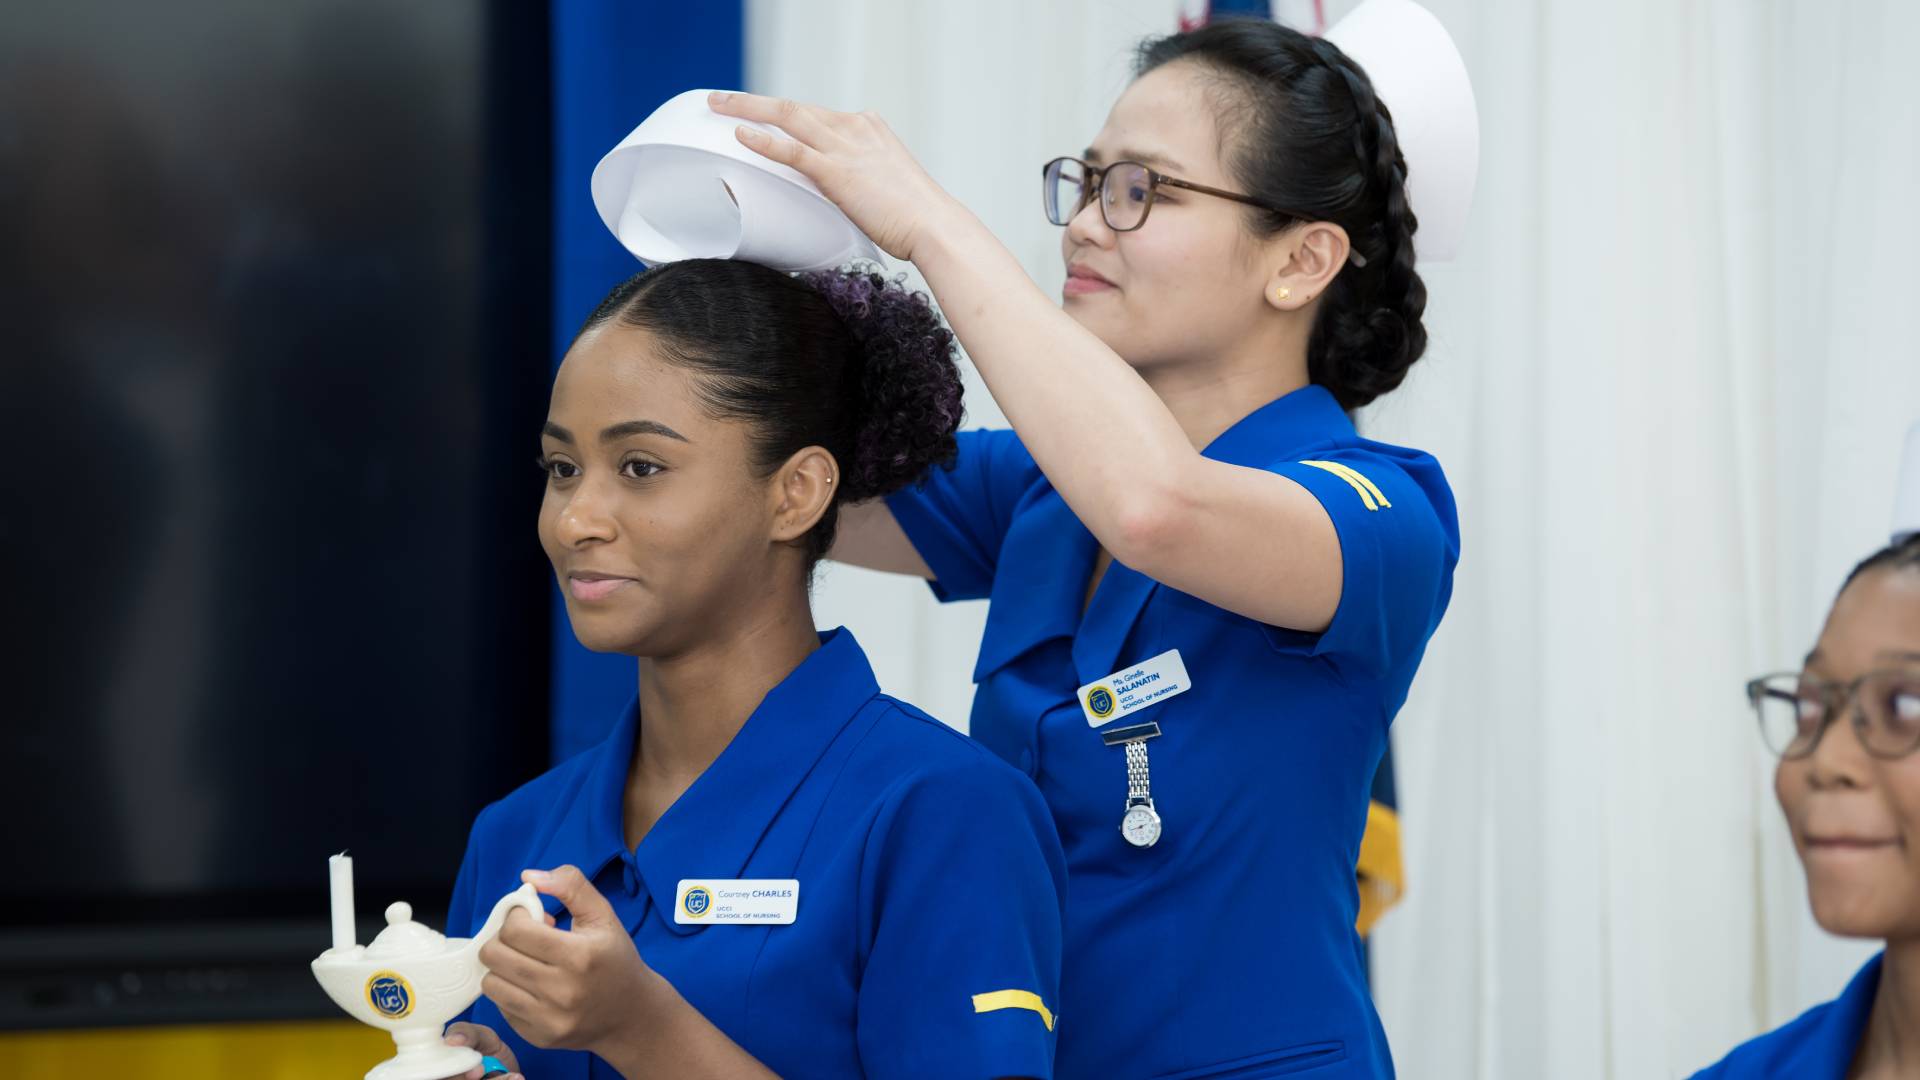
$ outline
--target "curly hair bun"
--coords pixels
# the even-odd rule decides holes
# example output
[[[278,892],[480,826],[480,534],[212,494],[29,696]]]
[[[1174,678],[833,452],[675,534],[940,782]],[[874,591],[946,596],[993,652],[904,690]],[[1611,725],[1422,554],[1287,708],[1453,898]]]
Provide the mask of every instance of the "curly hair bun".
[[[954,338],[925,294],[871,271],[845,269],[811,272],[800,276],[823,296],[848,327],[862,352],[857,430],[851,460],[842,462],[842,497],[853,503],[887,494],[913,482],[931,466],[949,461],[957,450],[955,435],[963,416],[962,391]]]

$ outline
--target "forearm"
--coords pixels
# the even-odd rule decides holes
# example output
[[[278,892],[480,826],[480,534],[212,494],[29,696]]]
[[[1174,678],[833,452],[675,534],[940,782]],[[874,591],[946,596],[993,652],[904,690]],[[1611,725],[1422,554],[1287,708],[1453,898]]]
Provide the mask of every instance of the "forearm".
[[[836,539],[826,558],[845,564],[883,572],[932,579],[934,575],[883,499],[876,498],[865,502],[843,506],[840,511]]]
[[[1081,520],[1111,553],[1125,562],[1135,529],[1128,512],[1143,507],[1162,508],[1185,487],[1184,474],[1200,457],[1165,404],[1126,362],[1043,293],[1011,254],[972,214],[956,203],[913,251],[913,261],[926,278],[946,318],[1035,461]]]
[[[607,1046],[596,1048],[596,1052],[630,1080],[662,1076],[695,1079],[736,1080],[743,1078],[779,1078],[689,1004],[665,978],[650,970],[647,990],[635,1013],[641,1019],[617,1033]]]

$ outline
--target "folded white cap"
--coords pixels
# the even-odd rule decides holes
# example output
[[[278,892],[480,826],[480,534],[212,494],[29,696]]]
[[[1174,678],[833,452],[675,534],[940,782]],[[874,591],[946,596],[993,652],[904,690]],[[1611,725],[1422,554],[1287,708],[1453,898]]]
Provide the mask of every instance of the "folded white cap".
[[[1920,532],[1920,423],[1916,423],[1907,434],[1896,490],[1895,507],[1892,528],[1892,542],[1899,543],[1905,538]]]
[[[1408,166],[1407,195],[1420,224],[1414,238],[1417,259],[1427,262],[1452,259],[1462,244],[1477,177],[1479,134],[1476,104],[1465,63],[1449,34],[1433,14],[1411,0],[1365,0],[1324,35],[1365,70],[1378,96],[1392,114],[1397,139]]]
[[[629,252],[648,265],[694,258],[736,258],[789,272],[833,268],[858,259],[880,260],[874,244],[800,173],[758,155],[739,143],[734,130],[742,121],[718,115],[707,106],[708,90],[691,90],[669,99],[600,160],[591,177],[592,198],[601,218]],[[785,134],[768,125],[751,124],[777,136]]]

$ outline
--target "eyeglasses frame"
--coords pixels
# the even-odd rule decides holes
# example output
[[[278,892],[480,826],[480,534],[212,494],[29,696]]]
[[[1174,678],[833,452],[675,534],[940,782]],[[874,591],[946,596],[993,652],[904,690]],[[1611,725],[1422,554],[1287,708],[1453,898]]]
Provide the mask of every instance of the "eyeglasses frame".
[[[1762,705],[1769,681],[1780,679],[1793,679],[1803,684],[1810,678],[1818,688],[1822,714],[1816,730],[1804,749],[1797,752],[1776,751],[1780,760],[1800,760],[1810,757],[1839,714],[1850,706],[1857,706],[1859,689],[1872,679],[1911,674],[1908,669],[1885,669],[1866,672],[1844,683],[1827,680],[1803,672],[1781,671],[1760,676],[1746,682],[1746,695],[1758,721],[1762,724],[1762,743],[1766,743]],[[1874,748],[1865,736],[1867,721],[1864,711],[1855,707],[1852,719],[1857,741],[1868,754],[1881,760],[1899,760],[1920,749],[1920,733],[1905,749],[1892,753],[1884,753]]]

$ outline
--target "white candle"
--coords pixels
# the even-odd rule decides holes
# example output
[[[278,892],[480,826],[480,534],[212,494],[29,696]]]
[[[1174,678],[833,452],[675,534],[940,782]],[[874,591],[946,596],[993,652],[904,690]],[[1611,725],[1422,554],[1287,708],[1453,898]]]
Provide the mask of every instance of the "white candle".
[[[355,944],[356,935],[352,878],[352,859],[343,852],[329,858],[333,948],[338,949],[351,949]]]

